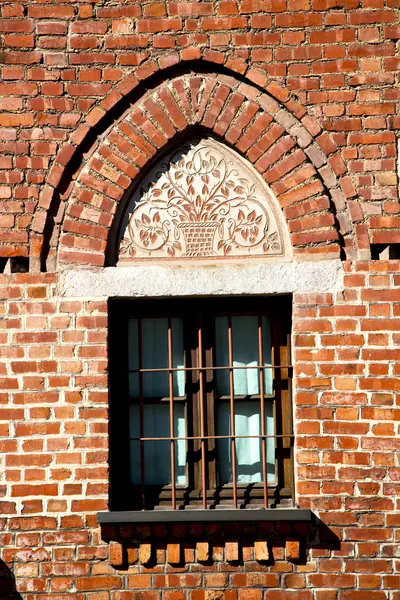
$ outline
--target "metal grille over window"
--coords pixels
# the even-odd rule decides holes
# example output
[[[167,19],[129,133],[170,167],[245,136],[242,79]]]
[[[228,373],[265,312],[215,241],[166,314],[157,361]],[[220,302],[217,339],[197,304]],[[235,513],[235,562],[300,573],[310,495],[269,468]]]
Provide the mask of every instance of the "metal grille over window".
[[[140,311],[122,311],[127,340],[117,369],[120,393],[119,404],[129,423],[120,430],[128,433],[128,445],[122,437],[120,446],[128,452],[129,476],[125,484],[120,480],[130,509],[180,509],[267,508],[291,504],[291,456],[293,439],[291,422],[288,318],[285,310],[280,310],[278,303],[226,301],[215,300],[171,302],[165,312],[163,302],[153,302],[158,313],[141,304]]]

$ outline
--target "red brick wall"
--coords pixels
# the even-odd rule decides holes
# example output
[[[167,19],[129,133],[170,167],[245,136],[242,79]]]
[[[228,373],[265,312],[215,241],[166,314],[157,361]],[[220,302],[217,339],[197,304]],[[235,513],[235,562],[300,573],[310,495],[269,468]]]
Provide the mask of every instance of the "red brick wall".
[[[224,596],[228,600],[258,600],[268,588],[267,599],[336,600],[400,600],[398,484],[399,413],[398,398],[400,359],[398,261],[346,262],[345,289],[334,294],[298,295],[294,298],[295,417],[297,502],[301,508],[311,508],[322,522],[309,529],[300,524],[208,526],[140,527],[122,526],[98,528],[95,513],[108,507],[106,334],[107,310],[105,301],[61,298],[57,296],[57,278],[54,274],[1,276],[0,287],[2,301],[0,425],[2,460],[0,539],[2,565],[0,580],[5,592],[16,588],[23,600],[137,600],[147,598],[210,600]],[[291,539],[300,544],[300,555],[292,554]],[[197,546],[208,541],[209,548]],[[8,578],[12,571],[17,581]]]
[[[130,103],[143,94],[147,86],[154,87],[156,74],[168,79],[183,65],[183,70],[204,68],[210,72],[221,69],[267,92],[297,115],[301,114],[313,136],[321,126],[339,149],[339,157],[349,172],[344,184],[346,197],[350,198],[351,224],[340,222],[340,231],[346,237],[351,232],[364,252],[368,252],[368,232],[375,243],[398,242],[400,238],[395,161],[397,132],[400,128],[398,77],[399,0],[348,0],[344,2],[313,0],[232,1],[222,0],[218,2],[125,3],[106,6],[84,3],[2,3],[0,24],[1,47],[0,158],[0,256],[30,256],[32,265],[39,269],[40,255],[43,262],[52,243],[53,223],[64,219],[59,207],[69,194],[71,177],[91,148],[96,145],[100,133],[107,130],[111,118],[119,118]],[[264,134],[258,130],[254,142]]]
[[[3,3],[0,7],[0,258],[29,256],[31,274],[0,275],[0,450],[0,598],[35,600],[232,600],[350,600],[400,600],[398,421],[400,262],[370,261],[370,244],[400,243],[398,180],[396,173],[396,138],[400,129],[398,83],[400,0],[240,0],[215,2],[39,3]],[[302,508],[311,508],[320,519],[310,530],[291,524],[234,528],[98,529],[95,513],[108,507],[107,301],[60,297],[57,269],[68,264],[102,265],[116,208],[139,172],[171,139],[196,124],[216,133],[249,159],[274,189],[288,222],[296,255],[300,258],[348,257],[344,291],[321,295],[297,295],[294,299],[295,420],[297,501]]]

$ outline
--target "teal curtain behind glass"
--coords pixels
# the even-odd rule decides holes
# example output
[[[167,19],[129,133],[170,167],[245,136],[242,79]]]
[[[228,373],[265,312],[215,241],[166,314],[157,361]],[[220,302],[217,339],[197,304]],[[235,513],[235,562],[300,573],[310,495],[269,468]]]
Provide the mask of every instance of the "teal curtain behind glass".
[[[233,316],[232,324],[233,365],[249,367],[234,371],[234,396],[245,396],[258,395],[260,391],[258,363],[258,318],[254,316]],[[143,374],[144,419],[144,437],[169,437],[169,403],[155,403],[145,399],[169,398],[168,372]],[[142,368],[168,368],[168,318],[144,318],[142,322]],[[145,484],[171,484],[170,441],[145,441]],[[238,483],[256,483],[262,481],[261,439],[236,439],[237,469]],[[261,435],[260,400],[250,399],[235,399],[235,435]],[[216,355],[216,366],[229,366],[228,341],[228,317],[217,317],[215,321]],[[232,482],[231,449],[230,440],[218,440],[217,446],[218,450],[219,472],[221,483]],[[171,323],[172,329],[173,367],[184,367],[183,325],[180,318],[172,318]],[[187,485],[186,470],[186,441],[175,441],[176,485]],[[130,319],[129,324],[129,369],[139,369],[138,330],[138,319]],[[230,402],[220,401],[216,415],[218,435],[230,435]],[[180,437],[186,436],[185,406],[181,403],[174,402],[174,435]],[[140,442],[131,441],[131,479],[134,484],[140,484]],[[262,317],[264,365],[271,365],[271,340],[269,319]],[[275,446],[273,438],[267,438],[267,470],[269,483],[275,482]],[[130,427],[131,437],[140,437],[140,409],[138,403],[130,406]],[[229,371],[217,371],[217,391],[220,396],[229,396]],[[267,398],[265,402],[265,426],[267,435],[274,435],[273,401]],[[175,372],[173,382],[174,397],[185,395],[185,372]],[[129,393],[132,398],[139,399],[139,377],[137,373],[129,373]],[[265,369],[264,374],[264,393],[270,395],[273,389],[272,369]]]
[[[250,395],[259,394],[259,371],[256,367],[259,363],[258,338],[258,316],[232,316],[232,325],[233,366],[245,366],[250,368],[234,370],[234,395]],[[218,366],[229,366],[228,340],[228,317],[216,317],[215,322],[216,354],[216,361]],[[269,319],[263,316],[262,320],[264,365],[272,366],[270,324]],[[225,371],[217,371],[217,383],[218,393],[222,395],[229,395],[229,370]],[[272,394],[272,369],[264,369],[264,394]]]
[[[145,318],[141,320],[142,348],[142,368],[146,369],[153,368],[168,368],[168,318]],[[143,373],[143,398],[160,398],[169,396],[169,385],[168,372]],[[180,318],[171,318],[173,359],[171,365],[175,368],[184,367],[183,332],[183,324]],[[138,331],[138,319],[129,319],[129,369],[139,369]],[[175,371],[173,377],[174,383],[173,390],[174,396],[183,396],[185,392],[185,375],[183,371]],[[129,383],[129,392],[131,397],[139,398],[139,374],[130,372]]]
[[[262,463],[261,442],[260,438],[241,438],[236,440],[237,483],[260,483],[263,477]],[[235,435],[261,435],[260,400],[239,401],[235,400]],[[217,444],[219,463],[219,471],[220,483],[232,483],[232,468],[231,441],[227,439],[218,439]],[[218,407],[217,423],[218,435],[231,435],[230,418],[230,407],[228,402],[221,402]],[[267,480],[269,484],[276,483],[275,464],[275,445],[274,438],[267,438],[266,448],[267,452]],[[274,435],[273,401],[265,400],[265,430],[267,435]]]
[[[145,479],[145,483],[149,485],[158,484],[168,484],[172,483],[171,474],[170,441],[149,441],[144,443]],[[146,404],[144,406],[144,437],[170,437],[169,412],[169,404]],[[186,440],[177,440],[175,444],[175,484],[180,485],[186,485]],[[140,442],[131,440],[131,480],[133,484],[140,484],[141,473],[140,454]],[[183,403],[174,403],[174,437],[186,437],[185,409]],[[140,406],[135,404],[130,406],[130,425],[131,437],[140,437]]]
[[[169,402],[152,403],[145,399],[169,398],[169,372],[143,373],[144,423],[144,437],[170,437],[169,412]],[[168,318],[145,318],[141,320],[142,354],[142,368],[168,368]],[[149,441],[144,444],[145,484],[171,484],[170,441]],[[184,368],[183,324],[180,318],[171,318],[173,358],[172,363],[173,368]],[[175,484],[186,485],[186,442],[182,440],[175,442]],[[138,319],[129,319],[129,369],[139,369]],[[131,482],[140,485],[141,470],[140,459],[140,441],[130,441],[131,457]],[[186,434],[185,407],[182,403],[174,402],[174,435],[183,438]],[[137,403],[130,406],[130,437],[140,437],[140,407]],[[185,393],[185,372],[179,371],[173,373],[173,397],[182,397]],[[140,395],[138,373],[129,373],[129,391],[130,397],[138,399]]]
[[[250,368],[234,370],[234,396],[260,395],[259,369],[255,368],[259,363],[258,334],[258,316],[232,316],[232,344],[233,366],[245,366]],[[237,476],[237,483],[255,483],[262,482],[261,439],[241,438],[236,440]],[[261,414],[260,399],[235,399],[235,435],[247,436],[254,435],[261,435]],[[228,335],[228,317],[217,317],[215,321],[216,361],[218,366],[229,366]],[[220,483],[232,482],[231,440],[217,440]],[[231,435],[229,402],[219,401],[217,423],[218,435]],[[263,351],[264,365],[272,366],[272,350],[269,318],[262,317]],[[276,482],[275,467],[275,443],[273,438],[267,438],[266,448],[267,452],[267,475],[268,483]],[[264,402],[265,410],[265,431],[267,435],[274,435],[273,400],[266,398]],[[220,396],[230,396],[229,381],[229,371],[217,371],[217,391]],[[272,369],[264,369],[264,394],[272,395],[273,388]]]

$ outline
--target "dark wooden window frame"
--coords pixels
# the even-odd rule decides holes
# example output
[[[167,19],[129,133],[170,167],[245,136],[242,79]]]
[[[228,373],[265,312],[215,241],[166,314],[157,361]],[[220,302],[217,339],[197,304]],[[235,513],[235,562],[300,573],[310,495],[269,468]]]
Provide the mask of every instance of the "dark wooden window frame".
[[[110,509],[117,511],[182,508],[284,508],[293,505],[293,444],[291,390],[290,337],[291,317],[291,297],[286,296],[163,299],[109,299],[109,373],[110,409]],[[218,485],[215,434],[215,418],[218,399],[215,385],[213,323],[215,315],[232,316],[236,314],[266,316],[270,318],[273,353],[273,393],[275,412],[275,455],[278,485],[252,484],[230,484]],[[130,448],[129,409],[130,401],[128,387],[128,322],[130,318],[161,317],[171,318],[179,316],[184,320],[185,369],[187,367],[185,397],[177,400],[186,404],[187,437],[187,441],[188,487],[168,485],[163,486],[133,485],[130,481]],[[200,412],[200,398],[203,398],[203,416]]]

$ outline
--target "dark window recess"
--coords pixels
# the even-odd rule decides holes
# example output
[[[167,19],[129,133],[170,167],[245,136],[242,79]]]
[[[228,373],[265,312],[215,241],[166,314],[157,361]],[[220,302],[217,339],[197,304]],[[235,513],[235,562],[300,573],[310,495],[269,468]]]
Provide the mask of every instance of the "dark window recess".
[[[110,417],[110,444],[111,510],[194,509],[239,508],[244,509],[292,506],[293,478],[292,451],[293,445],[291,400],[290,327],[291,300],[288,296],[269,298],[238,298],[159,300],[138,300],[110,299],[109,305]]]
[[[393,243],[395,244],[371,244],[371,256],[372,260],[385,260],[400,259],[400,244]]]
[[[8,258],[9,257],[0,258],[0,273],[24,273],[29,272],[29,257],[16,257],[12,257]]]

